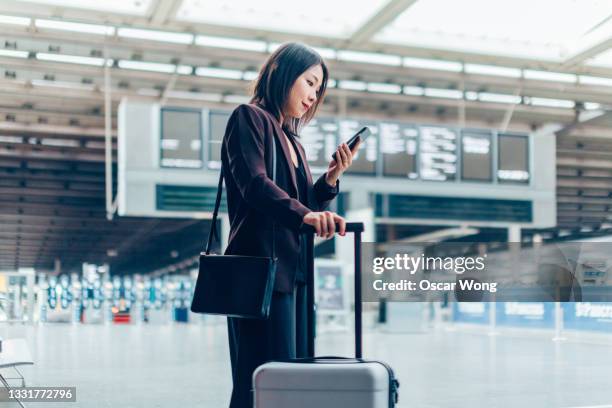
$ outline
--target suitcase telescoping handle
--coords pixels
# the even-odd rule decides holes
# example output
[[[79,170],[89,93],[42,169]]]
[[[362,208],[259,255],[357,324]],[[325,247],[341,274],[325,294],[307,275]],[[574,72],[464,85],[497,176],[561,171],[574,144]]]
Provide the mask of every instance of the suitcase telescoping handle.
[[[355,315],[355,358],[362,359],[362,304],[361,300],[362,296],[361,291],[361,234],[365,228],[362,222],[350,222],[346,224],[346,232],[354,233],[354,254],[355,258],[354,269]],[[305,225],[301,227],[300,232],[306,234],[307,274],[307,298],[308,354],[309,357],[314,357],[315,353],[315,297],[314,274],[314,236],[315,228],[309,225]],[[340,226],[336,223],[336,232]]]

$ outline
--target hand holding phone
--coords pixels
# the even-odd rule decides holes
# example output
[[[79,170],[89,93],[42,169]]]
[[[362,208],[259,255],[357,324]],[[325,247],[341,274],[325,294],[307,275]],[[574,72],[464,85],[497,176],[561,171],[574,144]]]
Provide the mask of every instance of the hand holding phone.
[[[362,143],[371,133],[370,129],[367,127],[363,127],[354,135],[346,142],[350,150],[352,151],[355,146],[361,139]],[[332,159],[336,161],[336,152],[334,152],[333,156],[332,154]]]

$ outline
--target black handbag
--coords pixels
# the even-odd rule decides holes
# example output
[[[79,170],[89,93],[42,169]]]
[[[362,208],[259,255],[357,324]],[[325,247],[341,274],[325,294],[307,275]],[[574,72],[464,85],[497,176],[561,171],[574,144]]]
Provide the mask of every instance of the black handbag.
[[[200,254],[199,263],[199,270],[191,306],[191,311],[195,313],[223,315],[230,317],[261,319],[268,319],[270,311],[270,306],[274,285],[277,266],[277,261],[275,249],[275,227],[272,223],[272,244],[271,257],[232,255],[223,255],[209,254],[213,235],[218,238],[215,230],[217,216],[221,198],[223,182],[223,170],[221,170],[211,226],[205,252]],[[273,143],[273,181],[276,182],[276,143]]]

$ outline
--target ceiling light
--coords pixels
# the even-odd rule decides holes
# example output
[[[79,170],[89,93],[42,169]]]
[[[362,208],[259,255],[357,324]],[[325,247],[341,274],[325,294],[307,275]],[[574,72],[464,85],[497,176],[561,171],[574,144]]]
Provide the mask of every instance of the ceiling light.
[[[36,19],[35,22],[36,27],[41,28],[59,30],[85,33],[103,35],[113,35],[115,32],[115,27],[104,25],[88,24],[60,21],[56,20]]]
[[[424,93],[424,88],[420,87],[412,86],[404,86],[403,89],[403,93],[407,95],[422,96]]]
[[[101,58],[87,57],[60,54],[40,53],[36,53],[36,58],[43,61],[63,62],[67,63],[89,65],[100,66],[104,66],[105,59]]]
[[[229,103],[241,104],[250,102],[250,98],[248,96],[240,95],[225,95],[223,99],[224,99],[224,102]]]
[[[162,42],[168,42],[182,44],[191,44],[194,38],[193,34],[161,31],[126,28],[119,28],[117,34],[120,37],[140,39]]]
[[[26,26],[30,25],[31,20],[30,18],[13,16],[4,15],[0,15],[0,24],[4,24],[17,25]]]
[[[51,146],[62,147],[79,147],[81,143],[77,140],[61,139],[48,138],[50,139],[42,139],[40,142],[41,145]]]
[[[159,90],[152,88],[139,88],[137,92],[138,95],[145,96],[159,97],[161,92]]]
[[[224,69],[220,68],[202,67],[196,68],[196,75],[200,76],[204,76],[217,78],[228,79],[242,79],[243,75],[243,72],[239,70]]]
[[[157,63],[149,62],[136,61],[126,60],[119,60],[118,64],[119,68],[157,72],[168,73],[174,73],[177,67],[172,64]]]
[[[176,71],[176,73],[183,75],[191,75],[193,72],[193,67],[188,65],[178,65]]]
[[[531,70],[524,70],[524,78],[528,79],[549,81],[560,82],[575,83],[577,80],[577,75],[573,74],[543,71]]]
[[[353,51],[339,50],[337,53],[337,59],[339,60],[366,63],[397,66],[400,66],[402,62],[401,57],[393,55],[389,55],[373,53],[361,52]]]
[[[462,72],[462,64],[458,62],[429,59],[414,58],[410,57],[404,57],[403,60],[403,66],[411,68],[428,69],[455,72]]]
[[[367,86],[368,85],[364,82],[360,81],[346,80],[340,80],[338,86],[339,88],[344,89],[358,91],[362,91],[366,90]]]
[[[181,99],[199,100],[213,102],[221,102],[223,97],[221,94],[207,93],[184,91],[173,90],[168,92],[167,95],[168,98]]]
[[[521,97],[516,95],[505,94],[489,93],[482,92],[478,95],[480,101],[485,102],[503,103],[514,104],[519,104],[521,101]]]
[[[261,41],[246,40],[211,36],[197,35],[195,41],[195,43],[200,46],[205,46],[212,47],[233,49],[260,52],[265,52],[267,47],[266,43]]]
[[[465,64],[465,72],[471,74],[487,75],[517,78],[520,78],[521,74],[521,70],[517,68],[504,67],[487,65],[475,64]]]
[[[3,49],[0,49],[0,56],[12,57],[17,58],[27,58],[30,54],[26,51],[12,50]]]
[[[34,86],[46,87],[63,88],[71,89],[84,90],[91,91],[95,89],[95,86],[91,84],[84,84],[77,82],[42,80],[35,79],[30,82]]]
[[[23,143],[23,138],[18,136],[8,136],[0,135],[0,142],[5,143]]]
[[[465,94],[465,98],[466,100],[475,101],[478,99],[478,93],[474,91],[466,91]]]
[[[367,83],[367,90],[371,92],[398,94],[402,92],[402,87],[396,84],[378,83]]]
[[[329,59],[333,59],[337,58],[337,54],[336,50],[330,48],[312,47],[322,58]]]
[[[588,102],[584,102],[583,105],[586,111],[587,110],[598,110],[602,108],[602,105],[598,103]]]
[[[463,92],[458,90],[445,89],[429,88],[425,88],[425,93],[424,91],[425,96],[432,97],[444,98],[457,99],[463,99]]]
[[[250,81],[257,79],[259,75],[259,73],[255,71],[245,71],[242,78],[243,80]]]
[[[530,100],[532,105],[535,106],[556,107],[557,108],[572,108],[575,106],[575,102],[570,100],[555,99],[549,98],[531,97]]]
[[[276,49],[282,45],[282,43],[272,42],[268,44],[267,48],[267,52],[269,53],[273,53]]]
[[[599,77],[591,76],[580,75],[579,80],[580,84],[595,85],[612,86],[612,78]]]

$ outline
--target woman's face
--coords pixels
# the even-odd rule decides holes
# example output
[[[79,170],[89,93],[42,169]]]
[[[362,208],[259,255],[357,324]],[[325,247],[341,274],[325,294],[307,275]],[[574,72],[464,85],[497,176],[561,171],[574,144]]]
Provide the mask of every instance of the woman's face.
[[[314,65],[301,74],[296,80],[291,88],[289,97],[283,115],[295,118],[300,118],[309,110],[316,100],[323,76],[323,71],[321,65]]]

